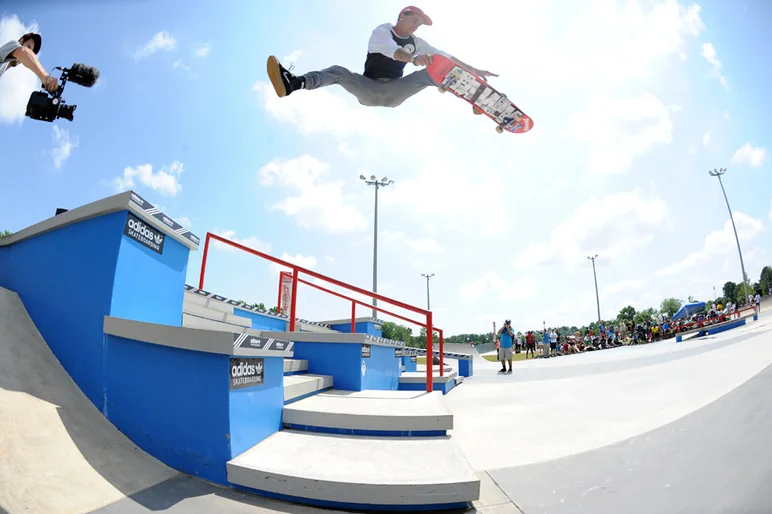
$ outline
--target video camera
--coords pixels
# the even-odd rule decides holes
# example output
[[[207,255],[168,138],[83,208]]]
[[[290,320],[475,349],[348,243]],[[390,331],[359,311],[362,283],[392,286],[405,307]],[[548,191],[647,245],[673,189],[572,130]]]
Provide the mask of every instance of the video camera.
[[[85,87],[92,87],[96,82],[99,76],[99,72],[96,68],[77,63],[70,68],[57,67],[53,69],[62,71],[59,88],[51,94],[42,86],[43,92],[35,91],[31,95],[26,108],[26,116],[32,119],[52,122],[58,118],[63,118],[73,122],[73,115],[76,105],[66,105],[62,96],[66,84],[68,80]]]

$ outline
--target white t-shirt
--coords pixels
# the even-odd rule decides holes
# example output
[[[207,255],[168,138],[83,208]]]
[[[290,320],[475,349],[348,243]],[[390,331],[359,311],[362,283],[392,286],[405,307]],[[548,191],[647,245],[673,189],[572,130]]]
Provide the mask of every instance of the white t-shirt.
[[[375,28],[371,35],[368,46],[368,53],[380,53],[389,58],[393,58],[395,53],[398,49],[402,49],[412,53],[413,55],[430,54],[441,54],[451,58],[450,55],[432,46],[421,38],[414,35],[412,37],[415,42],[415,48],[403,47],[399,46],[393,37],[397,35],[393,31],[394,24],[388,23],[384,23]]]
[[[22,46],[17,40],[13,40],[6,43],[0,46],[0,79],[9,68],[9,64],[14,61],[18,60],[10,54]]]

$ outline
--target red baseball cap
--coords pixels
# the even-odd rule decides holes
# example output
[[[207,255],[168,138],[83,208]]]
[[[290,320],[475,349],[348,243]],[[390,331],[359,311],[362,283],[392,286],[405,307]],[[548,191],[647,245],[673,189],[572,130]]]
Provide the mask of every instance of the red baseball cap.
[[[400,12],[400,16],[407,13],[416,14],[421,17],[424,25],[431,26],[432,22],[431,18],[427,15],[419,8],[415,6],[407,6]]]

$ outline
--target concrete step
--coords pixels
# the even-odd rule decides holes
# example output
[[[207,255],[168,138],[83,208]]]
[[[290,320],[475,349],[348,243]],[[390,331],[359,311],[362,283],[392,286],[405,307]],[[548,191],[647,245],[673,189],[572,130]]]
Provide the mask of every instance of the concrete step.
[[[185,291],[183,305],[183,311],[189,305],[196,305],[226,313],[233,314],[234,312],[234,307],[228,304],[214,299],[198,295],[188,291]]]
[[[387,438],[313,433],[284,430],[273,435],[227,463],[227,475],[230,482],[244,487],[266,492],[299,502],[360,510],[372,509],[417,511],[430,509],[468,508],[469,503],[480,498],[480,481],[467,460],[449,436],[430,438]]]
[[[285,403],[297,400],[324,390],[333,387],[333,377],[326,375],[304,374],[283,376],[284,390],[284,399]]]
[[[210,330],[216,330],[237,333],[245,333],[258,336],[260,335],[260,331],[251,329],[244,326],[210,319],[196,316],[187,313],[183,313],[182,327]]]
[[[300,330],[305,332],[326,333],[332,333],[337,332],[331,328],[302,322],[303,321],[298,321],[296,326],[296,330]]]
[[[398,389],[402,390],[417,391],[426,389],[426,369],[422,371],[408,372],[402,372],[398,382]],[[445,395],[454,387],[463,382],[456,371],[445,372],[441,377],[438,370],[434,370],[432,382],[433,386],[433,391],[442,391]]]
[[[301,373],[306,373],[308,370],[308,361],[303,359],[290,359],[284,358],[284,374],[289,375]]]
[[[395,436],[433,436],[444,435],[453,428],[453,415],[443,403],[441,391],[430,394],[417,391],[370,390],[362,391],[346,391],[333,389],[296,402],[283,408],[283,422],[286,428],[319,432],[366,435]]]
[[[250,319],[207,307],[202,306],[191,302],[183,305],[183,313],[199,317],[228,323],[250,328],[252,327],[252,322]]]

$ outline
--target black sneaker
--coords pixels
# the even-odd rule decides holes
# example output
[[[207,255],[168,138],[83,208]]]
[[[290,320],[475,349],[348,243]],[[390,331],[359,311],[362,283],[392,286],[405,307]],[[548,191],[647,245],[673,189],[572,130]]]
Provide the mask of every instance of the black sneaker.
[[[280,64],[279,60],[274,56],[269,56],[267,63],[267,73],[276,93],[280,97],[284,97],[299,89],[303,89],[305,84],[304,80],[294,75]]]

